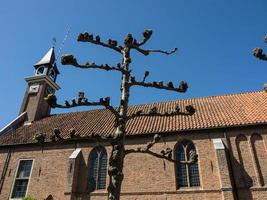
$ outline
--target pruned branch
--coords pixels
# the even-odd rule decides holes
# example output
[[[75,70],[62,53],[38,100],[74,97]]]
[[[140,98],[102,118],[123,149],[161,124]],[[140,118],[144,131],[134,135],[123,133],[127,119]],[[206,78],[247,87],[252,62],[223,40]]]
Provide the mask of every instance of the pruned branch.
[[[77,39],[77,41],[82,42],[88,42],[105,47],[112,49],[120,53],[122,53],[122,51],[123,47],[119,46],[117,46],[118,44],[116,40],[109,39],[108,42],[108,43],[101,42],[101,39],[99,35],[98,37],[98,35],[94,38],[93,34],[90,34],[87,32],[83,33],[80,33]]]
[[[134,76],[132,76],[131,79],[131,83],[128,85],[133,86],[137,86],[150,87],[160,89],[169,90],[183,93],[187,91],[188,87],[188,84],[184,81],[182,81],[180,82],[178,87],[176,89],[174,86],[172,82],[170,81],[166,84],[168,85],[164,85],[163,81],[155,82],[157,81],[152,82],[136,81]],[[145,80],[145,79],[146,78],[142,79]]]
[[[62,137],[61,132],[59,128],[54,128],[52,133],[49,138],[52,142],[56,143],[60,143],[60,144],[74,141],[87,140],[93,140],[99,142],[110,142],[114,141],[112,136],[104,137],[106,136],[92,135],[81,136],[79,133],[78,134],[74,128],[72,128],[67,132],[69,133],[68,137]],[[46,135],[46,134],[38,132],[33,136],[33,140],[35,140],[38,144],[42,145],[45,143]]]
[[[189,153],[189,157],[188,161],[182,161],[176,160],[172,158],[172,149],[168,148],[161,150],[160,154],[152,151],[150,150],[154,145],[160,141],[160,137],[158,134],[154,135],[154,136],[152,141],[147,143],[146,146],[147,147],[140,147],[136,149],[129,149],[125,150],[125,153],[126,155],[132,153],[139,153],[148,154],[158,158],[164,159],[174,163],[183,164],[192,164],[196,163],[198,159],[198,155],[197,155],[195,150],[191,150]]]
[[[138,45],[136,46],[141,46],[145,44],[151,37],[153,33],[153,31],[148,29],[145,29],[143,33],[143,40],[140,42],[135,41],[134,44]]]
[[[253,55],[259,59],[263,60],[267,60],[267,56],[264,52],[263,54],[263,50],[261,48],[257,47],[253,49]],[[267,34],[264,38],[264,42],[267,43]]]
[[[267,55],[263,53],[263,50],[262,49],[257,47],[258,48],[253,49],[253,55],[258,58],[262,60],[267,60]]]
[[[125,154],[135,153],[139,153],[148,154],[158,158],[164,159],[174,163],[183,164],[193,164],[197,162],[197,155],[194,155],[196,158],[189,159],[189,161],[181,161],[173,159],[167,156],[162,154],[156,153],[150,150],[146,150],[142,148],[139,148],[135,149],[131,149],[125,150]],[[167,150],[169,150],[168,148]]]
[[[159,50],[155,49],[155,50],[150,49],[152,50],[148,50],[149,52],[162,53],[168,55],[170,55],[174,53],[178,50],[178,48],[174,48],[174,49],[169,51]]]
[[[148,111],[150,112],[145,112],[141,110],[136,111],[135,113],[129,116],[128,116],[127,120],[132,119],[136,117],[149,116],[157,116],[164,117],[180,115],[186,115],[190,116],[194,114],[195,113],[195,109],[192,105],[188,105],[185,107],[185,111],[181,111],[178,105],[175,107],[175,111],[162,113],[159,113],[157,107],[153,107]]]
[[[137,40],[133,38],[132,34],[128,34],[125,39],[124,42],[125,45],[140,52],[141,53],[146,56],[150,54],[151,53],[160,53],[168,55],[175,53],[177,50],[177,48],[174,48],[174,49],[170,51],[166,51],[158,49],[143,49],[139,47],[143,45],[152,37],[153,31],[148,29],[145,29],[143,33],[143,37],[144,37],[142,41],[141,42],[137,42]]]
[[[147,143],[147,145],[145,149],[146,150],[150,150],[155,144],[159,142],[161,138],[160,135],[156,134],[155,134],[152,141]]]
[[[132,45],[132,48],[135,49],[141,53],[146,56],[150,54],[151,53],[160,53],[168,55],[170,55],[174,53],[179,49],[175,48],[173,50],[167,51],[162,50],[158,49],[143,49],[141,48],[137,45]]]
[[[71,108],[81,106],[103,106],[107,109],[112,113],[114,114],[117,119],[119,116],[118,112],[110,105],[110,97],[102,98],[100,98],[98,102],[89,102],[87,98],[84,97],[84,93],[80,91],[78,99],[72,99],[70,104],[70,102],[66,100],[64,105],[59,104],[58,105],[56,96],[53,94],[49,94],[45,99],[48,104],[53,108]]]
[[[33,140],[36,140],[38,142],[36,143],[43,144],[45,141],[46,135],[42,133],[38,132],[34,134],[36,135],[33,136]]]
[[[85,64],[78,64],[77,60],[73,55],[69,54],[66,54],[61,57],[61,63],[64,65],[72,65],[78,68],[87,69],[99,69],[109,71],[114,70],[119,71],[123,73],[126,73],[126,71],[122,68],[120,63],[117,64],[116,67],[109,66],[108,64],[100,65],[95,64],[94,62],[90,63],[88,62]]]

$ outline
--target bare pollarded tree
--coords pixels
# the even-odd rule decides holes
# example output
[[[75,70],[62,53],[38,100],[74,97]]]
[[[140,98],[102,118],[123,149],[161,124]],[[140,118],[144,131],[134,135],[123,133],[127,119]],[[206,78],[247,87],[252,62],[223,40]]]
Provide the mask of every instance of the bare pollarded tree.
[[[66,100],[64,105],[58,104],[56,96],[50,93],[46,99],[50,106],[54,108],[68,108],[80,106],[103,106],[111,112],[115,117],[114,126],[116,131],[113,135],[107,138],[101,138],[111,143],[112,151],[109,160],[108,173],[109,177],[108,196],[108,200],[119,200],[120,198],[121,185],[124,177],[123,171],[124,159],[127,154],[134,153],[143,153],[147,154],[176,163],[193,163],[197,161],[197,155],[195,151],[190,152],[190,157],[189,161],[178,161],[173,158],[171,148],[164,149],[159,153],[151,151],[151,147],[160,141],[160,135],[155,134],[151,142],[147,143],[145,147],[141,147],[136,149],[125,149],[125,141],[127,121],[142,116],[162,116],[185,115],[192,115],[196,112],[192,105],[187,105],[183,111],[177,106],[170,112],[159,113],[157,107],[152,108],[149,112],[144,112],[142,109],[128,116],[127,114],[130,92],[131,87],[140,86],[168,90],[176,92],[186,92],[188,87],[187,82],[181,81],[177,88],[171,81],[166,84],[161,81],[147,82],[146,79],[149,75],[149,71],[145,71],[143,79],[139,81],[133,75],[130,65],[131,61],[131,57],[130,54],[131,50],[135,50],[146,56],[147,56],[153,53],[160,53],[168,55],[175,53],[178,49],[176,48],[170,51],[165,51],[157,49],[146,49],[141,47],[151,38],[152,30],[145,30],[143,33],[143,38],[140,42],[134,38],[131,33],[127,35],[124,41],[124,45],[120,46],[116,40],[110,39],[106,42],[101,41],[100,35],[95,37],[87,32],[79,34],[78,39],[79,42],[87,42],[106,47],[117,52],[122,55],[122,62],[113,66],[107,65],[109,64],[100,65],[88,62],[84,64],[80,64],[74,56],[69,54],[62,56],[61,61],[63,65],[71,65],[78,68],[87,69],[95,69],[118,72],[122,76],[121,83],[121,97],[119,105],[117,108],[110,105],[110,98],[108,97],[99,99],[99,101],[93,102],[88,101],[83,92],[80,92],[78,98],[70,101]],[[52,140],[57,141],[76,139],[75,130],[70,130],[70,138],[64,140],[60,135],[60,130],[56,129],[55,128]],[[40,141],[44,140],[43,136],[37,135],[35,140]]]
[[[263,60],[267,61],[267,55],[265,54],[261,48],[257,47],[253,49],[253,55],[258,58],[262,60]],[[264,39],[264,42],[267,43],[267,34]]]

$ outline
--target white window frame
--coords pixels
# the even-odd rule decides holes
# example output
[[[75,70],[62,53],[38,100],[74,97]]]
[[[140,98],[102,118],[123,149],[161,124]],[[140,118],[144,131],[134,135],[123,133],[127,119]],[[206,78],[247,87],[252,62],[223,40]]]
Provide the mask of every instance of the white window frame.
[[[31,160],[32,162],[32,164],[30,174],[28,180],[29,180],[28,183],[25,195],[26,198],[27,197],[29,186],[31,178],[33,168],[34,164],[34,159],[28,158],[30,159],[26,159],[26,158],[24,159],[19,159],[18,164],[17,162],[16,172],[15,172],[13,181],[11,190],[9,199],[12,200],[21,200],[25,197],[20,198],[12,198],[12,194],[13,192],[16,179],[17,174],[18,172],[19,166],[21,161],[27,160]]]

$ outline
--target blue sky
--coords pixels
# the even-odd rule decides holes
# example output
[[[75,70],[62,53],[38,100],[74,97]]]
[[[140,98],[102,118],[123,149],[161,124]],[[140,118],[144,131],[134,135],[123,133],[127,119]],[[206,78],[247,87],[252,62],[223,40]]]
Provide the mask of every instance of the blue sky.
[[[131,93],[130,104],[141,104],[150,102],[219,95],[261,90],[267,81],[266,71],[267,67],[267,62],[259,61],[252,56],[252,48],[259,46],[265,48],[267,53],[267,45],[262,41],[267,31],[267,0],[261,0],[254,1],[248,0],[205,0],[199,1],[177,0],[138,0],[132,1],[118,0],[114,1],[106,0],[91,1],[91,0],[55,1],[51,0],[41,1],[32,0],[22,1],[9,0],[0,2],[0,38],[1,42],[0,53],[1,62],[0,67],[0,87],[2,94],[0,100],[0,129],[18,115],[26,87],[25,77],[33,75],[33,66],[47,51],[51,46],[53,37],[57,38],[56,53],[66,33],[67,26],[71,26],[71,32],[63,48],[61,53],[73,53],[80,62],[93,61],[100,63],[116,64],[122,59],[117,53],[91,44],[76,42],[78,33],[86,31],[100,35],[103,40],[112,38],[122,42],[127,33],[132,33],[137,39],[141,39],[142,32],[146,27],[154,30],[151,40],[144,47],[166,49],[178,48],[178,52],[170,56],[156,54],[146,57],[135,52],[132,55],[133,59],[132,68],[136,77],[141,79],[145,70],[151,71],[148,81],[160,80],[167,81],[172,80],[177,85],[179,81],[184,80],[188,82],[190,88],[186,94],[143,88],[134,88]],[[120,94],[119,87],[120,77],[118,73],[92,70],[80,70],[70,67],[66,67],[58,63],[60,74],[57,81],[61,88],[57,93],[58,99],[62,101],[75,97],[79,91],[85,91],[89,100],[96,100],[100,97],[111,96],[113,106],[118,104]],[[55,109],[52,113],[67,112]]]

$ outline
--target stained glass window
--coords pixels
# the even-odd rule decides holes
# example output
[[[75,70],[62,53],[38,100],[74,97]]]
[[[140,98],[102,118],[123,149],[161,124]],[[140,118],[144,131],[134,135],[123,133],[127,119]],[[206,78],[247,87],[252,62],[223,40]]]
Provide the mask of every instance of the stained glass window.
[[[92,150],[92,151],[89,158],[89,175],[88,188],[89,192],[91,192],[98,189],[105,189],[106,185],[106,179],[107,161],[107,157],[106,150],[102,147],[97,147]]]
[[[178,188],[185,187],[191,187],[200,186],[198,164],[197,162],[192,164],[179,163],[181,164],[176,164],[176,180],[177,186]],[[186,140],[181,142],[177,144],[175,151],[176,160],[183,161],[189,161],[190,157],[190,152],[192,151],[196,151],[195,148],[194,144],[191,142]]]

